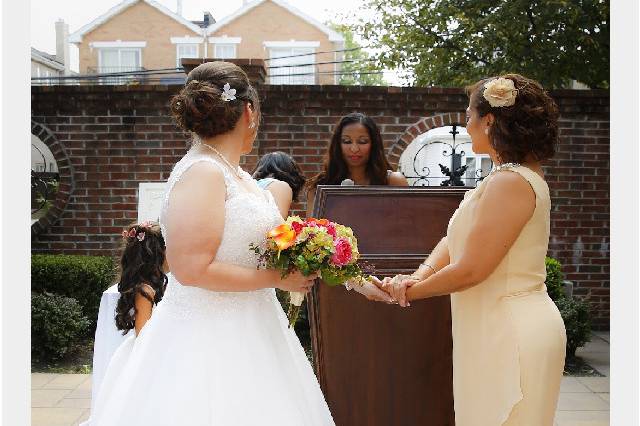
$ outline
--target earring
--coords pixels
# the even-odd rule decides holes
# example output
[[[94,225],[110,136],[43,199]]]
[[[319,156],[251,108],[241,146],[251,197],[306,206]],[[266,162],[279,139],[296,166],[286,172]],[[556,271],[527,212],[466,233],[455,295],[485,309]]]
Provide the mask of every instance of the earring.
[[[489,133],[489,128],[485,128],[484,132],[487,136]]]
[[[255,123],[256,122],[252,121],[249,126],[249,129],[253,129],[255,127]]]

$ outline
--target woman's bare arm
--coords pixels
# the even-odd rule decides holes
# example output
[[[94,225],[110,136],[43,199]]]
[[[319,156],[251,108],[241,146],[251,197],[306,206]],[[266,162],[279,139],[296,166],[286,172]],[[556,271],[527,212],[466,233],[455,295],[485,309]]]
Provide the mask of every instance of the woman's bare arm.
[[[406,289],[407,300],[413,300],[448,294],[470,288],[484,281],[496,269],[520,234],[522,230],[533,214],[536,204],[535,194],[529,183],[522,177],[514,172],[504,171],[496,175],[479,200],[471,230],[465,244],[461,258],[424,280],[417,283]]]
[[[222,171],[209,163],[201,162],[193,165],[176,185],[171,193],[165,219],[167,232],[167,258],[171,272],[180,283],[218,291],[249,291],[270,287],[276,287],[291,291],[306,291],[309,287],[306,279],[297,272],[281,280],[279,272],[272,270],[259,270],[226,263],[215,260],[216,254],[221,241],[225,220],[225,201],[226,189]]]

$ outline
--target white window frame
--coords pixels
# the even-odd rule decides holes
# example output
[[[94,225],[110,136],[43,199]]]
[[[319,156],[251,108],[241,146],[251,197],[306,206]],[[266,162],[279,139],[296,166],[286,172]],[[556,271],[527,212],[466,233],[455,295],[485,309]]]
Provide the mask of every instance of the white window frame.
[[[125,41],[117,40],[115,41],[108,41],[92,42],[89,44],[90,48],[145,48],[148,42],[144,41]]]
[[[198,58],[199,56],[199,49],[200,45],[198,44],[186,43],[178,43],[180,44],[176,44],[176,67],[178,68],[182,66],[181,61],[182,58]],[[181,56],[180,52],[180,48],[187,46],[194,47],[195,45],[196,51],[195,56]]]
[[[118,50],[118,66],[122,68],[122,51],[136,51],[138,54],[139,62],[137,65],[138,68],[142,68],[142,48],[118,47],[103,47],[98,49],[98,72],[101,72],[102,66],[102,55],[105,50]]]
[[[461,157],[461,166],[467,165],[468,159],[474,159],[474,171],[473,176],[468,176],[466,171],[464,176],[461,177],[465,183],[469,183],[471,179],[480,179],[476,174],[477,170],[481,170],[483,171],[485,176],[490,170],[482,170],[482,163],[482,159],[491,161],[491,157],[486,154],[476,154],[469,150],[470,151],[465,151],[465,155]]]
[[[214,47],[214,53],[213,57],[215,58],[224,59],[233,59],[237,58],[237,48],[235,44],[226,44],[218,43],[213,45]],[[229,48],[229,47],[233,49],[233,53],[231,56],[219,54],[218,49],[221,48]]]
[[[266,41],[263,43],[264,47],[269,53],[270,65],[278,64],[277,59],[279,58],[274,58],[274,51],[278,51],[289,50],[290,54],[283,56],[293,56],[297,54],[308,54],[305,56],[301,56],[298,61],[302,64],[313,64],[311,65],[305,65],[297,68],[295,67],[283,68],[278,71],[275,67],[270,73],[269,80],[270,84],[291,84],[293,85],[316,84],[316,49],[320,46],[320,42],[314,41],[290,41]],[[282,65],[295,65],[295,58],[284,58],[289,60]],[[310,75],[298,75],[288,76],[291,74],[305,73],[308,69]]]
[[[181,67],[181,58],[191,58],[193,57],[181,56],[180,53],[180,47],[186,45],[196,45],[196,54],[195,58],[198,58],[200,54],[200,45],[202,45],[205,39],[204,37],[185,36],[183,37],[170,37],[170,42],[176,45],[176,66],[177,68]],[[206,54],[206,48],[205,50],[205,56]]]
[[[213,57],[223,59],[233,59],[237,58],[237,52],[238,50],[237,45],[241,44],[242,38],[240,37],[219,36],[215,37],[209,37],[207,42],[213,45]],[[227,56],[223,57],[217,53],[219,47],[233,47],[233,56]]]

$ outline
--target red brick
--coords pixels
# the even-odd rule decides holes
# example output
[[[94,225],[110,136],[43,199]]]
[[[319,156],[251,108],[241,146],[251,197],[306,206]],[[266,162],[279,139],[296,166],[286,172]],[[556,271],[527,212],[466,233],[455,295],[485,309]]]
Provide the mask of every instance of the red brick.
[[[32,88],[32,109],[36,135],[43,131],[39,123],[48,126],[54,134],[41,133],[60,158],[59,167],[64,177],[59,192],[70,200],[57,202],[60,219],[43,233],[32,238],[32,252],[91,254],[116,254],[118,249],[117,236],[123,226],[136,219],[137,189],[140,181],[166,179],[174,163],[187,151],[189,135],[176,128],[166,108],[168,97],[175,92],[165,87],[60,87]],[[608,91],[568,91],[551,91],[558,102],[560,113],[560,142],[556,158],[549,161],[545,169],[552,196],[552,235],[549,252],[563,263],[566,277],[576,282],[578,295],[593,298],[595,327],[606,327],[609,311],[608,297],[609,191],[609,130]],[[279,149],[293,154],[307,177],[320,171],[333,128],[343,115],[355,109],[370,114],[380,127],[389,159],[395,167],[405,145],[429,129],[454,122],[464,124],[464,110],[468,101],[462,90],[453,88],[383,88],[300,86],[273,87],[261,86],[263,121],[255,148],[243,161],[243,167],[250,169],[264,153]],[[574,247],[579,237],[583,246],[580,264],[573,265]],[[305,201],[293,205],[294,209],[304,211]]]

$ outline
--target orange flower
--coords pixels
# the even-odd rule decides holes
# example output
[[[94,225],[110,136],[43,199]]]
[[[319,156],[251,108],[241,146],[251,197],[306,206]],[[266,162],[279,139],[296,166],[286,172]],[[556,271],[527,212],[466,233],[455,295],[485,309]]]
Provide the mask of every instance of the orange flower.
[[[329,222],[328,220],[323,218],[323,219],[310,218],[306,221],[309,223],[315,223],[322,226],[326,226]]]
[[[268,232],[267,237],[273,239],[277,246],[279,251],[287,249],[295,244],[296,232],[287,224],[285,223],[275,228]]]

